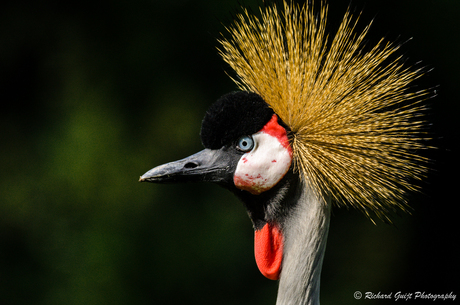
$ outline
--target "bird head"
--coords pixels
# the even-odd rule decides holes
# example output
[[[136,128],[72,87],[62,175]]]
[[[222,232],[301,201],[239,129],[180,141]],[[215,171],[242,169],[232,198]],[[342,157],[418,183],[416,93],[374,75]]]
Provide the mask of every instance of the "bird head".
[[[255,247],[256,261],[262,273],[268,278],[277,279],[281,269],[283,238],[281,228],[285,213],[278,203],[288,192],[289,187],[297,183],[298,176],[293,174],[292,149],[289,139],[290,129],[258,94],[241,91],[227,94],[218,99],[207,111],[203,120],[201,130],[201,139],[205,149],[184,159],[158,166],[141,176],[140,181],[160,183],[194,182],[205,181],[217,183],[233,192],[245,204],[255,229]]]

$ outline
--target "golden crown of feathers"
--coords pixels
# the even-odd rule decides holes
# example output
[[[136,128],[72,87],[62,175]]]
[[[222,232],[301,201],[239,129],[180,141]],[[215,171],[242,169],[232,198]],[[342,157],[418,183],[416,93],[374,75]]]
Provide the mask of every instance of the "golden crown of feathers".
[[[327,5],[321,2],[318,13],[308,4],[301,6],[284,1],[280,9],[274,4],[261,9],[261,17],[256,17],[244,9],[242,14],[237,15],[233,26],[226,28],[230,37],[220,39],[220,54],[236,73],[235,81],[240,89],[258,93],[292,130],[291,137],[295,168],[306,182],[321,196],[328,194],[340,205],[349,205],[360,209],[369,216],[370,210],[382,218],[387,218],[387,212],[397,207],[406,210],[405,191],[418,189],[409,181],[423,178],[427,170],[427,159],[413,152],[426,147],[424,131],[426,124],[423,118],[424,105],[420,102],[430,96],[430,90],[412,91],[408,86],[422,75],[422,71],[404,67],[399,56],[392,61],[390,57],[399,47],[381,40],[372,48],[365,52],[363,41],[369,29],[369,25],[359,33],[355,33],[357,20],[347,11],[331,43],[325,30],[326,26]]]

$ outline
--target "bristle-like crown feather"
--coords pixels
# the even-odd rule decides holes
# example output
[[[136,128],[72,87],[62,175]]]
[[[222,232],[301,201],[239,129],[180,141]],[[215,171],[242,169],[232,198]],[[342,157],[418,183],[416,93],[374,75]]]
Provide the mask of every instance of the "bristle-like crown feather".
[[[349,205],[359,208],[367,214],[371,211],[383,218],[387,218],[387,212],[397,207],[405,209],[405,191],[417,189],[410,180],[425,177],[427,159],[413,152],[425,148],[423,132],[425,125],[422,115],[424,107],[421,101],[429,96],[429,90],[412,91],[409,85],[422,75],[421,71],[408,68],[399,62],[401,58],[391,59],[398,46],[380,40],[374,47],[366,52],[363,47],[363,41],[368,31],[369,25],[360,33],[355,33],[357,21],[347,12],[333,40],[329,43],[326,28],[327,6],[321,2],[318,15],[307,3],[303,6],[285,2],[280,10],[275,4],[261,10],[261,18],[251,15],[247,10],[238,15],[234,25],[227,29],[231,38],[222,37],[220,52],[223,58],[235,71],[237,76],[234,80],[242,90],[258,93],[291,129],[291,143],[293,148],[295,168],[306,182],[321,196],[331,195],[338,204]]]

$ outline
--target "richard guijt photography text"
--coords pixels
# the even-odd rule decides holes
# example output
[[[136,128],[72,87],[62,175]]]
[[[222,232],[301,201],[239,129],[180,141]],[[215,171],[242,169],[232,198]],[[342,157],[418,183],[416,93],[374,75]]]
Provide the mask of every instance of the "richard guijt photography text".
[[[421,300],[444,301],[455,301],[457,296],[454,292],[442,293],[433,293],[424,291],[406,292],[399,291],[395,293],[391,292],[387,293],[377,292],[366,292],[356,291],[353,295],[355,299],[372,300],[376,300],[380,299],[385,300],[404,301],[415,300]]]

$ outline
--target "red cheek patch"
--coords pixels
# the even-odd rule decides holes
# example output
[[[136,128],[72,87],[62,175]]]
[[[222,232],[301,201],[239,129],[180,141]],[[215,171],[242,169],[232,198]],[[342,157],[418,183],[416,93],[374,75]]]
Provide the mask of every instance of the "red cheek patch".
[[[273,115],[270,121],[265,125],[261,131],[274,137],[278,139],[278,140],[284,148],[288,150],[291,156],[292,156],[292,150],[290,145],[289,142],[285,128],[278,124],[278,118],[276,114],[273,114]]]
[[[278,280],[280,275],[283,255],[283,237],[280,230],[277,226],[266,223],[262,229],[255,231],[255,257],[257,265],[261,273],[266,277],[272,280]]]

